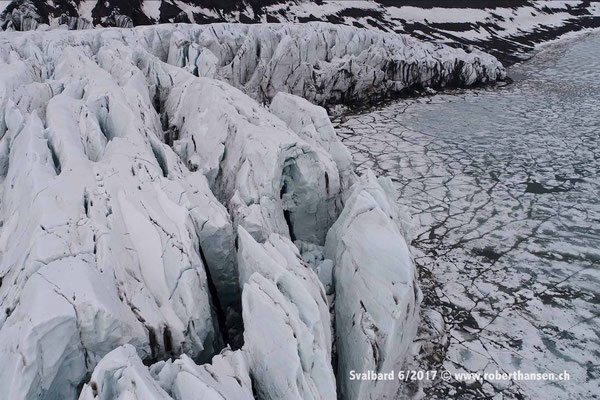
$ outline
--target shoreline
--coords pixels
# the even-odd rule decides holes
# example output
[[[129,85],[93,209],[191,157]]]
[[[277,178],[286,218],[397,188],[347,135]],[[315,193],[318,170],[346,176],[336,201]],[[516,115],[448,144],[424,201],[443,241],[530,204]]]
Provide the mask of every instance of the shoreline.
[[[336,123],[345,118],[365,114],[383,108],[404,100],[411,100],[423,98],[431,98],[440,95],[446,95],[461,94],[467,91],[488,91],[506,87],[522,80],[522,76],[515,74],[515,69],[532,62],[535,59],[543,56],[546,52],[551,53],[558,50],[572,42],[576,42],[584,39],[591,35],[600,34],[600,27],[582,31],[575,31],[569,32],[549,41],[536,44],[536,48],[529,53],[528,57],[518,62],[508,65],[503,65],[506,69],[506,77],[502,80],[461,87],[449,87],[438,89],[407,89],[404,94],[388,98],[376,100],[371,103],[362,105],[346,104],[337,105],[344,111],[330,113],[330,117],[332,122]],[[551,59],[555,57],[555,54],[550,54]]]
[[[537,277],[536,272],[546,263],[556,263],[555,268],[576,269],[589,263],[587,259],[554,258],[546,260],[545,253],[536,253],[535,240],[579,240],[578,236],[544,233],[528,229],[541,218],[535,213],[537,201],[542,203],[552,197],[564,203],[563,208],[547,205],[555,214],[567,208],[569,193],[586,193],[580,186],[586,182],[572,177],[574,183],[552,182],[553,176],[544,173],[549,161],[531,166],[517,153],[491,153],[491,165],[476,157],[483,152],[471,151],[468,142],[480,147],[486,136],[508,148],[519,140],[532,144],[526,150],[547,158],[543,140],[553,143],[552,138],[541,134],[553,126],[541,126],[539,140],[530,138],[537,133],[535,126],[524,130],[515,125],[515,136],[503,129],[506,124],[494,125],[494,114],[462,107],[460,99],[447,92],[438,100],[418,99],[388,104],[388,108],[360,114],[342,124],[336,121],[336,128],[345,145],[351,149],[359,168],[373,168],[379,173],[391,175],[403,197],[400,204],[408,207],[416,222],[418,235],[412,248],[424,297],[421,310],[421,326],[414,346],[423,346],[424,351],[413,353],[415,359],[409,367],[418,370],[452,369],[477,370],[477,359],[484,357],[476,351],[478,341],[496,340],[485,349],[496,357],[495,343],[501,343],[515,354],[533,355],[545,358],[544,366],[558,370],[564,366],[549,354],[544,355],[527,343],[529,335],[539,341],[555,340],[546,336],[545,326],[566,335],[573,323],[548,319],[553,296],[563,302],[562,292],[556,288],[561,279],[551,274]],[[564,56],[562,50],[574,43],[585,46],[590,35],[583,34],[561,39],[545,46],[524,63],[531,63],[528,76],[538,82],[548,78],[545,74],[536,74],[534,68],[546,69],[558,64],[551,57]],[[414,383],[402,393],[427,393],[427,398],[448,398],[451,390],[468,398],[485,395],[477,388],[459,383],[421,387]],[[456,179],[462,185],[459,193],[472,193],[477,204],[484,204],[483,197],[494,205],[481,212],[467,199],[460,205],[450,184],[439,190],[429,168],[435,169],[442,180]],[[480,95],[491,99],[474,100],[485,107],[504,104],[493,109],[510,113],[515,119],[521,110],[511,107],[509,100],[501,100],[504,94],[487,93]],[[462,237],[472,232],[471,228],[462,228],[463,214],[475,221],[473,231],[486,233],[485,239],[474,238],[463,241]],[[540,319],[528,329],[520,312],[532,314],[538,304],[543,305]],[[550,189],[538,192],[531,190],[517,173],[527,174]],[[468,131],[454,140],[449,129],[438,124],[444,118]],[[534,88],[545,90],[535,83],[523,85],[524,90],[506,88],[510,100]],[[556,347],[579,349],[582,341],[555,342]],[[460,110],[481,120],[472,124],[460,122]],[[518,211],[506,207],[513,195],[524,203]],[[455,94],[463,93],[466,98],[478,98],[477,89],[458,89]],[[571,281],[560,288],[566,292],[581,287],[584,283]],[[575,321],[581,311],[572,304],[565,304],[560,313],[575,311]],[[509,231],[504,226],[521,221],[521,217],[529,223]],[[489,300],[504,296],[508,311]],[[462,161],[471,175],[452,169]],[[527,385],[517,385],[509,389],[529,394]],[[501,320],[506,320],[520,330],[504,332],[508,325]],[[531,279],[532,291],[518,283]],[[459,353],[462,349],[476,360],[469,361]],[[567,162],[570,158],[557,149],[560,160]],[[473,166],[481,175],[475,174],[469,159],[481,162]],[[534,209],[533,217],[526,215],[528,207]],[[429,101],[436,103],[426,112]],[[513,279],[504,281],[504,272]],[[453,163],[444,168],[446,158]],[[554,185],[564,185],[552,193]],[[430,119],[439,122],[419,124]],[[436,113],[442,113],[446,117],[436,118]],[[457,110],[456,122],[451,110]],[[528,292],[528,298],[516,292]],[[537,268],[527,267],[528,260]],[[378,148],[376,141],[385,144]],[[565,168],[571,174],[580,174]],[[511,239],[505,242],[498,237]]]

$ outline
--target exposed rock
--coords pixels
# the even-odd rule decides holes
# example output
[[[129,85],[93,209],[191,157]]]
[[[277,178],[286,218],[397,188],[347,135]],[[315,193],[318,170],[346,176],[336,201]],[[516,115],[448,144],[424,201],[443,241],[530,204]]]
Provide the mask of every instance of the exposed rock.
[[[401,370],[406,355],[416,333],[421,295],[416,279],[416,271],[403,235],[403,224],[393,197],[389,195],[371,172],[367,171],[355,185],[342,213],[328,234],[325,249],[325,256],[334,261],[335,291],[335,326],[338,360],[337,378],[340,395],[346,399],[380,399],[393,398],[398,388],[397,380],[368,381],[350,380],[350,371],[364,372],[371,371],[386,373]]]
[[[80,18],[63,14],[58,20],[58,25],[65,25],[71,30],[75,30],[92,29],[93,27],[92,22],[85,18]]]

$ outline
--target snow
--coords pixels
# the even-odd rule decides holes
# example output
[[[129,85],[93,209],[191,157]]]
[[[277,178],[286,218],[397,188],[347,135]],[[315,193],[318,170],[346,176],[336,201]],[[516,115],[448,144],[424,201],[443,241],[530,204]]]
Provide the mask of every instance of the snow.
[[[430,23],[476,23],[490,17],[490,11],[481,9],[471,9],[466,13],[464,8],[444,8],[438,7],[426,8],[422,8],[411,6],[402,6],[400,7],[389,7],[388,12],[392,18],[405,20],[413,22]]]
[[[27,0],[20,0],[16,8],[0,18],[0,27],[5,30],[87,29],[105,26],[129,27],[135,24],[147,23],[171,23],[175,21],[203,24],[214,22],[246,23],[251,22],[263,24],[270,22],[294,23],[311,21],[330,22],[351,27],[359,27],[381,32],[404,34],[436,43],[460,45],[468,49],[477,49],[494,54],[504,63],[512,64],[524,60],[535,45],[570,32],[580,31],[583,26],[596,26],[600,13],[597,3],[578,0],[537,0],[524,2],[520,4],[496,2],[475,2],[458,7],[441,2],[429,2],[423,6],[394,4],[377,0],[328,1],[322,2],[287,0],[240,0],[234,3],[203,0],[141,0],[139,7],[132,7],[124,0],[93,0],[81,2],[74,11],[70,0],[55,0],[51,2]],[[96,8],[106,15],[92,20],[92,10]],[[50,7],[62,12],[61,16],[47,15]]]
[[[11,2],[10,0],[3,0],[1,1],[0,2],[0,13],[4,11],[6,8]]]
[[[146,27],[123,32],[123,42],[131,46],[143,46],[155,56],[166,61],[170,64],[187,70],[195,75],[219,79],[233,85],[261,103],[269,103],[278,92],[287,92],[304,98],[315,104],[326,105],[371,101],[396,95],[412,89],[430,87],[436,88],[451,85],[469,85],[494,81],[505,78],[504,68],[494,57],[476,50],[468,52],[442,45],[423,42],[407,36],[323,23],[303,24],[262,24],[256,25],[226,24]],[[77,36],[89,42],[95,33]],[[99,33],[100,37],[109,38],[109,33]]]
[[[369,102],[409,90],[491,82],[505,77],[504,67],[493,57],[477,50],[466,51],[395,34],[320,23],[245,25],[172,25],[70,32],[60,30],[23,33],[6,32],[0,35],[0,358],[0,386],[8,398],[104,399],[108,398],[179,399],[194,397],[237,399],[276,399],[395,398],[401,383],[349,381],[349,370],[390,372],[405,368],[417,327],[420,295],[409,245],[414,236],[410,217],[395,205],[397,196],[389,179],[355,175],[350,153],[337,138],[324,106]],[[572,16],[560,1],[552,13],[539,13],[539,5],[494,11],[505,38],[541,27],[559,27]],[[400,8],[413,21],[493,24],[497,19],[489,10],[481,11]],[[369,1],[298,4],[296,9],[325,19],[345,6],[386,13],[394,11]],[[19,11],[8,16],[7,29],[49,28]],[[474,301],[456,295],[460,285],[448,282],[448,300],[462,308],[475,307]],[[215,11],[177,1],[192,20],[195,12],[218,17]],[[456,33],[460,37],[475,41],[489,34],[484,28]],[[142,3],[143,11],[157,19],[160,3]],[[91,19],[92,2],[81,3],[80,14]],[[450,360],[463,361],[462,349],[450,348]],[[83,20],[67,19],[68,27],[87,28]],[[530,348],[544,344],[533,335],[524,345]],[[434,327],[442,325],[434,312],[426,316]],[[586,247],[568,246],[569,255],[578,255]],[[251,12],[244,9],[226,17],[235,20]],[[472,365],[485,369],[485,360],[474,356]],[[372,17],[343,17],[366,24]],[[508,321],[502,329],[514,328],[514,319],[499,317]],[[499,361],[503,367],[512,361],[501,354]],[[559,255],[564,248],[553,244],[552,252]],[[119,23],[128,24],[128,16],[117,16]],[[337,359],[337,383],[331,364]],[[469,241],[477,229],[463,236]],[[515,280],[504,283],[515,290]]]
[[[40,102],[22,102],[17,106],[9,99],[5,111],[7,130],[2,139],[8,147],[8,168],[3,178],[2,209],[3,219],[16,214],[28,216],[10,224],[11,234],[6,240],[1,269],[4,282],[13,282],[1,287],[3,308],[2,357],[22,357],[24,365],[11,375],[6,371],[1,377],[5,388],[17,398],[28,395],[73,398],[78,384],[102,356],[118,345],[131,342],[139,349],[141,358],[150,359],[174,352],[207,359],[219,348],[218,332],[211,310],[206,274],[197,245],[199,239],[194,226],[211,226],[214,218],[217,232],[228,217],[224,207],[215,207],[209,220],[196,220],[192,208],[205,208],[218,203],[208,188],[203,196],[194,196],[191,204],[185,194],[194,190],[186,181],[174,154],[159,141],[160,123],[146,93],[144,97],[132,89],[139,75],[133,74],[119,84],[120,76],[115,77],[92,61],[84,52],[67,46],[56,47],[46,55],[31,42],[21,48],[31,69],[54,64],[52,78],[44,71],[36,79],[52,82],[57,91],[49,102],[43,85],[31,82],[27,73],[20,84],[41,92]],[[180,183],[172,184],[166,177],[155,154],[164,150],[166,159],[174,161],[168,174]],[[103,64],[125,66],[114,53],[122,49],[104,48]],[[4,94],[8,99],[22,90],[4,80]],[[60,325],[59,339],[44,332]],[[46,278],[54,283],[43,293]],[[33,318],[39,310],[46,310],[42,318]],[[53,300],[62,307],[44,307]],[[36,113],[45,107],[44,121]],[[45,349],[51,349],[56,355],[50,358]],[[49,273],[63,273],[51,279]],[[20,365],[14,358],[5,361]]]
[[[391,177],[401,196],[397,200],[408,207],[416,220],[417,233],[412,250],[422,274],[420,284],[430,298],[420,312],[426,325],[432,310],[438,321],[418,336],[421,362],[411,367],[415,370],[428,370],[441,364],[451,371],[569,371],[572,379],[553,383],[517,380],[500,386],[424,381],[425,396],[449,397],[461,390],[476,398],[505,396],[531,398],[592,398],[598,387],[598,377],[586,379],[585,365],[598,364],[600,356],[589,351],[595,344],[598,319],[590,319],[598,306],[588,300],[598,294],[599,271],[594,266],[600,246],[600,225],[590,226],[590,215],[600,215],[596,192],[598,180],[593,172],[598,168],[595,116],[599,98],[596,88],[599,60],[595,55],[600,43],[597,33],[562,42],[547,47],[528,62],[512,67],[516,83],[499,90],[469,90],[405,100],[340,120],[337,130],[362,171],[368,168]],[[475,170],[483,166],[490,172],[485,178]],[[540,183],[535,193],[527,181]]]
[[[338,200],[341,194],[339,172],[329,153],[318,146],[312,146],[301,139],[281,121],[257,104],[249,101],[241,92],[219,82],[202,78],[195,78],[177,69],[164,67],[175,86],[164,100],[169,129],[177,132],[178,137],[172,145],[181,159],[193,170],[201,171],[208,179],[209,184],[219,200],[225,204],[232,216],[234,224],[243,226],[261,241],[271,232],[308,241],[324,242],[326,232],[339,213],[341,205]],[[289,212],[292,226],[288,227],[285,216]]]
[[[189,4],[188,2],[180,0],[174,0],[174,4],[176,4],[188,17],[192,22],[194,19],[194,13],[201,13],[208,17],[218,18],[219,14],[215,11],[209,8],[207,8],[194,4],[195,3]]]
[[[314,105],[304,99],[280,91],[275,97],[270,105],[269,110],[283,121],[299,136],[311,145],[320,147],[330,154],[337,167],[340,174],[341,184],[344,190],[350,187],[354,182],[356,178],[354,171],[352,158],[348,149],[344,146],[338,138],[326,112],[323,108]]]
[[[285,11],[290,18],[307,17],[311,16],[318,18],[325,18],[330,15],[334,15],[347,8],[355,8],[363,10],[380,10],[381,6],[377,3],[372,1],[358,0],[343,0],[331,1],[332,0],[316,4],[313,2],[301,2],[278,4],[267,6],[267,10],[274,13],[278,11]]]
[[[78,9],[79,17],[92,21],[92,12],[96,5],[93,1],[83,1],[79,3]],[[155,2],[151,2],[149,3],[153,3]]]
[[[142,3],[142,9],[145,15],[147,16],[154,21],[159,21],[160,19],[160,8],[162,4],[161,2],[157,1],[146,1]]]

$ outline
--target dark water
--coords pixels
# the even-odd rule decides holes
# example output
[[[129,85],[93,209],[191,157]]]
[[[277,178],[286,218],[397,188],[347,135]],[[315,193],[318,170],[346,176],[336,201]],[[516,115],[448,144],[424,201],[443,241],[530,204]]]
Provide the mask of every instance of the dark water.
[[[502,88],[462,91],[397,102],[385,107],[338,121],[338,134],[352,151],[360,170],[367,167],[392,177],[399,189],[399,201],[415,216],[415,254],[426,296],[423,312],[424,321],[434,320],[441,314],[445,323],[446,338],[431,339],[440,354],[428,358],[428,366],[442,367],[451,371],[568,372],[571,380],[489,382],[471,385],[437,382],[426,388],[426,398],[473,398],[600,399],[600,35],[595,34],[551,46],[526,63],[512,68],[509,73],[516,82]]]

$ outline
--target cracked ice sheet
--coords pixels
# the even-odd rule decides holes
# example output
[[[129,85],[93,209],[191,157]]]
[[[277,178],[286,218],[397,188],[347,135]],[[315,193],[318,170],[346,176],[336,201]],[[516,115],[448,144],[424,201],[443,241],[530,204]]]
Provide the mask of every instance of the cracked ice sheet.
[[[548,49],[530,62],[510,71],[518,80],[515,84],[491,90],[461,91],[402,101],[337,121],[337,132],[352,152],[359,171],[367,167],[391,177],[400,191],[399,203],[408,207],[417,221],[417,237],[413,243],[425,296],[423,315],[442,313],[450,343],[446,352],[423,359],[418,369],[437,369],[443,366],[451,371],[570,372],[571,381],[551,382],[530,381],[484,384],[480,387],[434,382],[424,390],[428,398],[480,398],[487,395],[499,398],[568,398],[587,399],[598,394],[600,351],[598,308],[600,300],[600,206],[598,202],[600,157],[597,111],[600,106],[600,94],[592,89],[597,81],[599,61],[593,56],[600,48],[600,36],[589,37]]]

